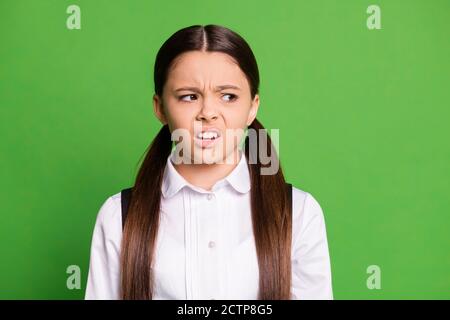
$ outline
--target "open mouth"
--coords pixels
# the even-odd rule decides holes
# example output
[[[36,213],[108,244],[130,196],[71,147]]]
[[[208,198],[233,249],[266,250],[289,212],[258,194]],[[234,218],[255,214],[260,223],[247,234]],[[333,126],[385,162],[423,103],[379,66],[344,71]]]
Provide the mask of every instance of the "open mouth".
[[[216,130],[205,130],[207,131],[200,132],[195,135],[195,141],[197,145],[203,148],[210,147],[214,146],[218,140],[220,140],[221,136],[220,131]]]
[[[220,136],[220,132],[216,131],[205,131],[203,132],[199,132],[196,136],[197,139],[206,140],[215,140],[219,138]]]

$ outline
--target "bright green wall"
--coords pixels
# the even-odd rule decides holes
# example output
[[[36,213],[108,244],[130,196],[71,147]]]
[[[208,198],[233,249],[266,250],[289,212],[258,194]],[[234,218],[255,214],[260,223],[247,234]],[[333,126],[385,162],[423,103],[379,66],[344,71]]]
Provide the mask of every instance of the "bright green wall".
[[[450,186],[449,108],[450,104],[450,4],[449,0],[333,1],[245,1],[49,0],[0,0],[0,187],[1,212],[0,235],[0,298],[76,299],[84,297],[92,231],[98,209],[106,198],[132,183],[138,161],[160,127],[152,111],[152,69],[156,53],[163,41],[180,28],[194,24],[222,24],[240,33],[252,46],[261,71],[261,104],[259,118],[267,128],[280,128],[280,155],[288,180],[297,187],[313,194],[322,206],[326,219],[332,264],[335,299],[450,298]],[[66,289],[66,266],[76,264],[82,269],[82,286],[80,290]],[[381,7],[382,30],[368,30],[366,9],[372,3]],[[368,290],[366,268],[372,264],[380,266],[382,273],[381,290]],[[72,3],[81,7],[81,30],[66,29],[67,8]]]

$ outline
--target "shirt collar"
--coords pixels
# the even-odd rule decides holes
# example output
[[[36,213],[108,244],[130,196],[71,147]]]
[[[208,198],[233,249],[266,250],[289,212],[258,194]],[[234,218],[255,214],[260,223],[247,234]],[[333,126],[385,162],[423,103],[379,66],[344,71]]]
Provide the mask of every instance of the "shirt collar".
[[[239,193],[248,193],[251,187],[249,169],[248,171],[247,159],[243,151],[239,149],[240,159],[236,167],[224,178],[216,182],[210,191],[204,189],[193,185],[186,181],[176,170],[172,161],[175,153],[175,148],[170,154],[167,159],[162,185],[162,195],[166,198],[171,197],[184,187],[186,186],[193,190],[202,193],[210,193],[211,191],[215,191],[227,183]]]

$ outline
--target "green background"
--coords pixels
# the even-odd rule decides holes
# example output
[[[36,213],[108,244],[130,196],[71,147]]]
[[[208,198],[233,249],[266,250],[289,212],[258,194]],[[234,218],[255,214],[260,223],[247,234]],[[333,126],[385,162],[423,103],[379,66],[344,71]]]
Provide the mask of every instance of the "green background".
[[[450,104],[450,1],[375,1],[260,1],[206,1],[0,0],[0,186],[1,213],[0,234],[0,299],[80,299],[84,297],[92,232],[98,210],[107,197],[132,184],[141,157],[160,127],[152,111],[152,74],[155,55],[162,43],[178,29],[195,24],[222,24],[240,33],[253,48],[261,73],[261,104],[258,118],[268,128],[280,128],[280,155],[287,179],[297,187],[314,195],[321,205],[325,215],[331,256],[334,294],[336,299],[450,299],[450,186],[449,108]],[[371,3],[381,6],[382,30],[368,30],[366,9]],[[79,264],[82,273],[81,290],[67,290],[66,267]],[[66,9],[72,3],[81,7],[81,30],[68,30]],[[369,290],[366,285],[368,265],[378,265],[381,269],[381,290]]]

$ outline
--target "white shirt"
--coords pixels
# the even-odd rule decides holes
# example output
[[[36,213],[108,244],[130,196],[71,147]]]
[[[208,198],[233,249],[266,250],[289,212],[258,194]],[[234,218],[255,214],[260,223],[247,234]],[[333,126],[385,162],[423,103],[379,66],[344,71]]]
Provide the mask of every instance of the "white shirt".
[[[240,150],[241,157],[238,164],[228,176],[215,183],[211,191],[197,187],[187,182],[175,169],[172,161],[174,152],[168,157],[162,185],[161,210],[161,220],[158,234],[154,268],[155,276],[155,287],[153,299],[180,299],[184,300],[199,299],[257,299],[259,277],[256,250],[252,229],[250,203],[250,177],[245,154]],[[294,299],[333,299],[330,262],[324,217],[321,207],[311,194],[293,187],[292,256],[292,281],[291,292]],[[85,299],[119,299],[120,269],[120,249],[122,233],[121,206],[121,197],[120,192],[106,199],[98,213],[92,239],[89,270]]]

